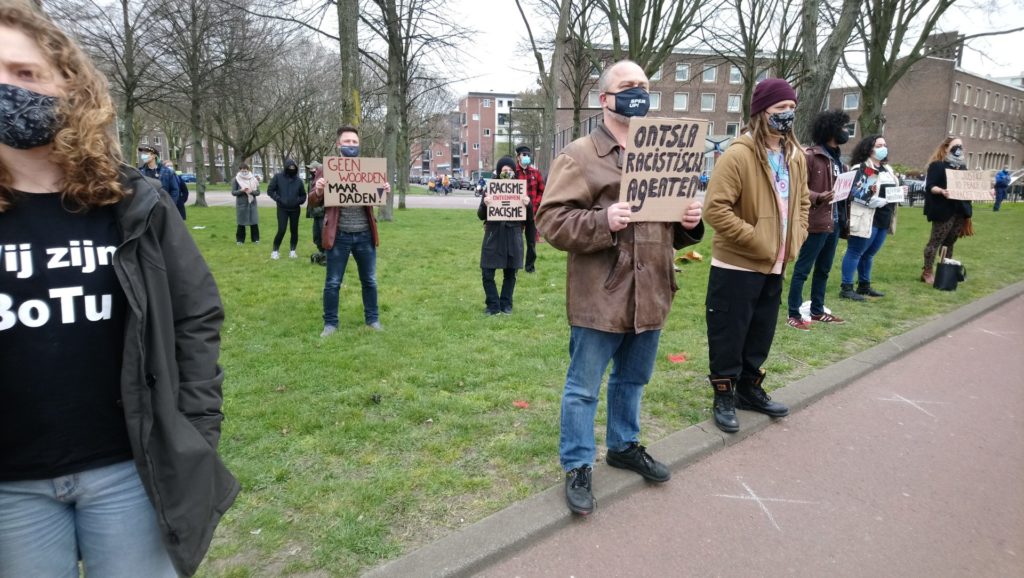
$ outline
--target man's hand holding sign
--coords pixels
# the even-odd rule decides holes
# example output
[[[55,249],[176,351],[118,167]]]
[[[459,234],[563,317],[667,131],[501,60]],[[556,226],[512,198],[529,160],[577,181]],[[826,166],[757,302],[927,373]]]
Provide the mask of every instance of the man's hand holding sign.
[[[700,177],[705,165],[704,145],[707,131],[707,121],[691,119],[664,119],[633,117],[630,121],[627,143],[624,152],[619,202],[609,207],[607,211],[610,231],[615,232],[622,230],[631,222],[681,222],[685,229],[690,230],[700,222],[704,192],[700,184]]]
[[[318,179],[315,185],[317,192],[323,194],[325,207],[341,206],[384,205],[391,190],[387,177],[386,159],[380,158],[345,157],[325,157],[323,163],[323,178]]]

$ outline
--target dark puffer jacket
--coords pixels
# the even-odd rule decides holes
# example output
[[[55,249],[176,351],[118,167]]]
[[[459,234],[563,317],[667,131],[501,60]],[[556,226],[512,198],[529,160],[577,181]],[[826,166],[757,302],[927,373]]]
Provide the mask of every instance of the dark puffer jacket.
[[[285,163],[285,170],[278,173],[272,178],[267,190],[268,196],[276,202],[279,208],[288,209],[298,209],[306,200],[306,192],[304,183],[297,173],[293,175],[288,175],[288,168],[294,168],[297,172],[297,165],[292,159],[287,159]]]

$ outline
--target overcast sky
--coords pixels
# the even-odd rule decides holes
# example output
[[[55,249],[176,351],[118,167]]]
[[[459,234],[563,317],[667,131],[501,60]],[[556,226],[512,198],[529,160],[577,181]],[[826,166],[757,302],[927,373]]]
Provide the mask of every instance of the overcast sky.
[[[455,18],[454,25],[478,30],[454,66],[454,75],[461,80],[452,86],[457,98],[470,91],[517,92],[536,87],[536,61],[531,55],[521,50],[527,39],[526,30],[518,11],[514,0],[448,0]],[[1024,74],[1024,32],[1014,34],[973,40],[963,56],[963,68],[970,72],[997,77]],[[1006,0],[1007,9],[988,12],[975,10],[968,13],[953,7],[945,16],[943,30],[959,30],[963,35],[1024,26],[1024,0]],[[552,28],[553,23],[534,16],[531,20],[535,35],[544,35],[536,26]]]

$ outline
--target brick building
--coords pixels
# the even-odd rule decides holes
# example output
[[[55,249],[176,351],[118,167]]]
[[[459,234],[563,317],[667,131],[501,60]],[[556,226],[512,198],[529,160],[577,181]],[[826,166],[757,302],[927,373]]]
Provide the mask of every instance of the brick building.
[[[441,116],[437,121],[438,126],[443,134],[434,138],[416,142],[411,145],[411,157],[413,164],[410,170],[410,177],[433,176],[446,174],[450,176],[462,175],[462,140],[461,113],[453,112]]]
[[[958,67],[956,58],[927,57],[916,63],[891,91],[882,108],[886,121],[883,132],[886,138],[892,162],[923,170],[931,154],[948,134],[962,138],[969,168],[996,169],[1007,165],[1016,170],[1024,164],[1024,145],[1020,141],[1024,136],[1024,88],[968,72]],[[857,88],[832,88],[823,107],[844,109],[855,123],[860,113],[860,94]],[[864,136],[857,131],[851,140],[855,142]]]
[[[509,117],[518,98],[516,94],[487,92],[471,92],[459,100],[458,111],[460,131],[460,142],[461,168],[466,176],[471,176],[473,171],[492,171],[499,156],[505,155],[510,144]]]

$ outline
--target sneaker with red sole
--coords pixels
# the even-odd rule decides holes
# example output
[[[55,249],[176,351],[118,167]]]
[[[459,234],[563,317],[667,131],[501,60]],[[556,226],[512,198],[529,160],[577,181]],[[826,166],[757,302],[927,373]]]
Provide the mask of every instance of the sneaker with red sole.
[[[789,317],[786,324],[795,329],[803,331],[810,331],[811,327],[811,323],[800,318],[796,317]]]
[[[829,313],[824,313],[817,315],[811,315],[811,319],[816,322],[836,324],[844,324],[845,320]]]

